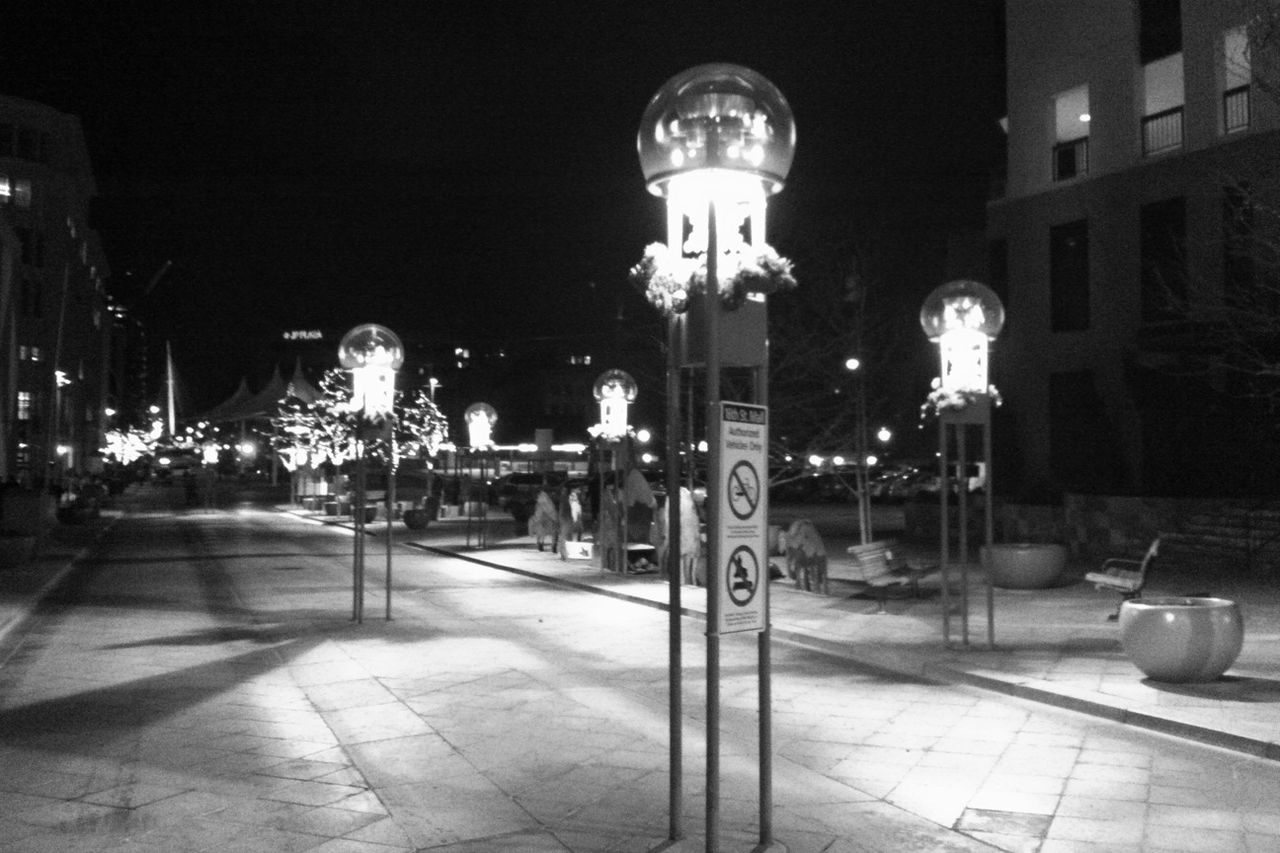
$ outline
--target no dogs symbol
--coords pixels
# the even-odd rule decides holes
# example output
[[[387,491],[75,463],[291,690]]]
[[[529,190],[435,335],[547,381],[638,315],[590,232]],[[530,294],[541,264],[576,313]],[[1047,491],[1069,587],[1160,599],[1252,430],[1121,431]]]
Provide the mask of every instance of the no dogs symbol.
[[[726,569],[726,588],[730,598],[738,607],[743,607],[752,601],[759,586],[760,570],[758,559],[753,551],[748,546],[738,546],[730,557]]]

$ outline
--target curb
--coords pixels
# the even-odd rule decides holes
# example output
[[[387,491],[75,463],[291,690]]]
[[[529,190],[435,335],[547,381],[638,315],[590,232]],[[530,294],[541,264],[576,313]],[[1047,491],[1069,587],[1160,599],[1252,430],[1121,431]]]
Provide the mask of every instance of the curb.
[[[826,640],[807,633],[773,626],[770,636],[795,646],[837,657],[882,673],[911,677],[939,684],[960,684],[1091,716],[1159,734],[1168,735],[1264,759],[1280,761],[1280,743],[1232,734],[1196,724],[1178,721],[1131,709],[1124,705],[1047,689],[1032,681],[970,671],[947,664],[930,661],[915,652],[896,650],[892,656],[863,650],[847,643]],[[614,598],[668,612],[669,603],[586,583],[542,574],[442,548],[414,543],[404,543],[409,547],[436,555],[449,557],[573,589]],[[681,615],[705,621],[706,613],[681,607]]]

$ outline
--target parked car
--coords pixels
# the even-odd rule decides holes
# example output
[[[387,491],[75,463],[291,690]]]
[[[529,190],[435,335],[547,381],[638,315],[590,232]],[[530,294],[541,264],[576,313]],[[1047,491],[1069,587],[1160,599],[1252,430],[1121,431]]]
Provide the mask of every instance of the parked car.
[[[152,457],[151,468],[153,476],[158,480],[166,480],[174,476],[181,476],[189,470],[199,467],[201,463],[198,451],[192,448],[158,447]]]

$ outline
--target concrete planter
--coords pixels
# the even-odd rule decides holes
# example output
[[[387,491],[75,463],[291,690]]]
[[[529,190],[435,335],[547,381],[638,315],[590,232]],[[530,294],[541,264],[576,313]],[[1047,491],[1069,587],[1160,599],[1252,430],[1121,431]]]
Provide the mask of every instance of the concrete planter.
[[[1216,680],[1234,664],[1242,648],[1244,628],[1242,615],[1236,602],[1227,599],[1192,597],[1152,597],[1123,602],[1119,619],[1122,646],[1132,662],[1151,679],[1165,682],[1192,683]]]
[[[1060,544],[1044,543],[1000,543],[981,547],[981,564],[989,574],[993,585],[1004,589],[1041,589],[1051,587],[1058,583],[1066,564],[1066,548]]]
[[[431,514],[425,509],[410,509],[403,512],[403,520],[406,526],[412,530],[423,530],[427,528],[431,519]]]

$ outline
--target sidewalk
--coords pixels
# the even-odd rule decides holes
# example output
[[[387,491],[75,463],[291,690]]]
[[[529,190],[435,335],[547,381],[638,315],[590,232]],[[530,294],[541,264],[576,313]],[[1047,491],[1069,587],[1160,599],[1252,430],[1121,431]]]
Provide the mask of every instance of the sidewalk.
[[[1236,663],[1221,680],[1202,684],[1166,684],[1148,680],[1122,652],[1117,623],[1107,621],[1119,598],[1079,579],[1094,566],[1068,566],[1069,584],[1046,590],[994,590],[993,606],[994,648],[989,647],[985,588],[979,567],[971,566],[967,648],[959,615],[952,615],[950,648],[944,643],[942,612],[937,586],[915,598],[891,598],[882,614],[875,599],[860,595],[853,584],[839,580],[845,543],[828,539],[826,545],[833,562],[829,597],[801,591],[786,579],[771,583],[771,618],[773,638],[826,652],[876,669],[947,683],[962,683],[1264,758],[1280,761],[1280,588],[1264,579],[1233,578],[1208,582],[1172,570],[1153,572],[1146,595],[1181,595],[1209,587],[1213,595],[1239,601],[1245,620],[1244,646]],[[511,520],[503,516],[489,522],[487,547],[477,547],[474,525],[469,545],[465,520],[435,520],[426,531],[410,532],[397,523],[392,531],[396,543],[664,609],[670,600],[669,584],[656,574],[618,576],[584,560],[564,561],[550,551],[539,552],[531,537],[513,536]],[[683,585],[680,604],[685,615],[706,620],[706,589]],[[286,508],[291,512],[330,524],[347,521]],[[386,525],[376,522],[367,529],[381,544]],[[914,550],[921,562],[937,562],[937,555]],[[953,584],[958,583],[959,567],[953,567]]]
[[[1238,661],[1222,680],[1205,684],[1175,685],[1147,681],[1121,651],[1116,623],[1106,621],[1118,598],[1079,581],[1050,590],[994,591],[994,649],[987,647],[986,593],[976,568],[972,569],[967,648],[963,645],[961,620],[952,616],[950,649],[943,641],[941,604],[936,594],[890,599],[884,614],[874,599],[860,596],[840,577],[843,543],[827,541],[833,559],[831,596],[801,592],[787,579],[771,584],[773,638],[830,653],[864,666],[942,682],[963,683],[1269,759],[1280,760],[1280,588],[1263,580],[1230,579],[1212,584],[1212,594],[1240,601],[1245,621],[1244,647]],[[396,543],[660,608],[668,606],[670,585],[655,574],[621,576],[580,560],[562,561],[555,553],[538,551],[530,537],[513,537],[511,520],[502,516],[488,526],[487,548],[476,547],[476,531],[461,520],[434,521],[427,530],[414,532],[397,523],[392,530]],[[80,556],[88,552],[122,512],[115,509],[82,525],[60,525],[34,560],[23,566],[0,569],[0,665],[9,656],[9,636]],[[1147,595],[1179,594],[1205,588],[1205,580],[1159,571],[1151,579]],[[682,612],[705,620],[705,589],[685,586],[680,588]],[[288,512],[320,523],[349,525],[349,521],[284,507]],[[381,543],[385,524],[370,524],[369,531]],[[1071,577],[1079,578],[1092,566],[1071,566]]]

